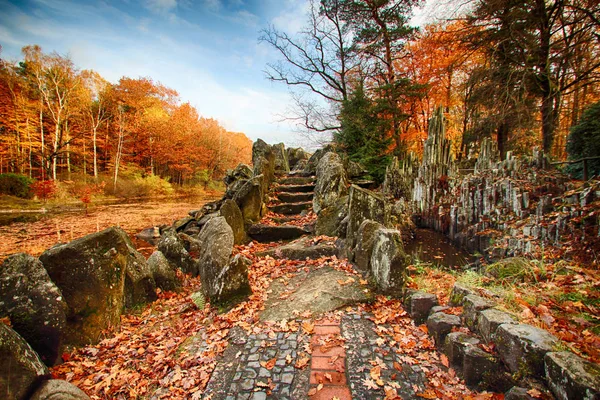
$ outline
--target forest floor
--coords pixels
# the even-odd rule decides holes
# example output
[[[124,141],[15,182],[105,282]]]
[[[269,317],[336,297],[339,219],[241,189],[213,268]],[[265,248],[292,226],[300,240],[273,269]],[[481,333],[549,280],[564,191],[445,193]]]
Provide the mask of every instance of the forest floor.
[[[170,225],[177,219],[188,215],[189,211],[198,209],[207,202],[220,198],[221,194],[217,193],[195,198],[170,198],[152,199],[136,202],[124,202],[113,201],[109,204],[91,204],[86,212],[82,203],[64,204],[50,208],[48,213],[22,213],[24,209],[39,210],[38,203],[17,204],[19,209],[5,207],[10,203],[0,201],[0,210],[4,212],[4,216],[9,215],[14,216],[18,214],[22,221],[0,226],[0,261],[9,255],[18,252],[24,252],[35,256],[39,255],[48,248],[58,243],[65,242],[114,226],[120,226],[130,235],[138,248],[144,255],[150,250],[145,242],[135,240],[135,234],[147,227],[165,224]]]

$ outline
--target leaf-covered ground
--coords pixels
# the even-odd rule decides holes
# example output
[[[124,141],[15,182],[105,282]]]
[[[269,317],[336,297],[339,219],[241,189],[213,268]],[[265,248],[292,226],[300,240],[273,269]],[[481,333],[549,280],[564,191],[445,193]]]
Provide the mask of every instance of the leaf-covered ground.
[[[94,399],[121,398],[200,398],[220,355],[228,345],[228,333],[235,325],[250,334],[265,334],[272,337],[280,332],[295,332],[301,329],[304,334],[310,335],[314,326],[313,317],[309,312],[298,311],[296,318],[274,322],[259,322],[259,313],[264,307],[271,282],[276,278],[290,279],[301,270],[328,267],[344,272],[348,278],[366,286],[367,282],[357,275],[349,263],[334,257],[302,261],[276,260],[270,257],[260,258],[253,254],[272,246],[253,243],[247,246],[240,246],[235,249],[254,261],[248,272],[253,293],[250,298],[227,313],[219,315],[207,304],[199,310],[190,298],[190,294],[200,289],[199,279],[181,275],[185,288],[179,293],[164,292],[159,294],[159,299],[135,315],[123,315],[120,329],[106,333],[106,338],[97,345],[80,349],[64,355],[65,362],[52,370],[54,377],[68,380],[84,390]],[[472,398],[492,398],[493,394],[474,394],[463,385],[452,369],[447,369],[447,360],[437,352],[424,326],[416,327],[404,311],[399,301],[380,296],[372,303],[337,311],[329,315],[337,319],[344,313],[368,313],[377,327],[376,332],[382,343],[388,343],[410,364],[422,364],[428,376],[428,387],[419,393],[420,397],[453,399]],[[397,399],[394,380],[381,379],[380,366],[366,363],[364,368],[370,369],[373,378],[362,383],[386,390],[386,399]],[[311,348],[302,349],[294,368],[303,369],[309,366]],[[202,338],[203,347],[183,346],[191,337]],[[331,345],[342,343],[340,338],[331,338]],[[189,352],[192,347],[198,351]]]

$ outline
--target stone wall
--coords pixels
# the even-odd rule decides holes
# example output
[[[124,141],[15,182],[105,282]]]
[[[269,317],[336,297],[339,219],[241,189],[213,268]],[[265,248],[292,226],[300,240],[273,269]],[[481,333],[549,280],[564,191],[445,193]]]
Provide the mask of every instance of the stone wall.
[[[445,234],[459,245],[492,258],[520,255],[539,255],[541,251],[550,247],[559,247],[578,242],[578,250],[600,245],[600,215],[597,211],[600,204],[600,181],[574,182],[555,170],[549,170],[544,153],[534,148],[531,156],[519,158],[508,152],[505,160],[501,161],[494,142],[488,139],[483,139],[474,170],[459,170],[458,165],[449,153],[450,145],[439,122],[442,117],[436,113],[432,119],[422,161],[416,166],[403,166],[403,171],[409,172],[399,175],[405,179],[395,185],[412,186],[410,204],[418,225],[436,230]],[[418,169],[416,180],[410,183],[410,170]]]

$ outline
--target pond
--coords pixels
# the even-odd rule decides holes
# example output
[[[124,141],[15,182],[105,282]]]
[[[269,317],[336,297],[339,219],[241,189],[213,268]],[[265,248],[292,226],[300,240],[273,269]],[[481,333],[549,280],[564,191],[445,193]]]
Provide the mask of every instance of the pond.
[[[404,245],[405,252],[411,256],[414,263],[428,263],[452,269],[457,269],[476,261],[477,257],[456,246],[453,242],[441,233],[429,229],[417,228],[414,239]]]

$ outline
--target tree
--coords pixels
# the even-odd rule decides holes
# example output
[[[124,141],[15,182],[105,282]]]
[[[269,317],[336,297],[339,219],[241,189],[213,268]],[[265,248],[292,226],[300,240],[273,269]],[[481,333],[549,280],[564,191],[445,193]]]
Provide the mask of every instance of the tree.
[[[321,0],[319,4],[315,0],[311,0],[307,26],[295,36],[279,31],[272,26],[262,31],[259,40],[268,44],[276,50],[282,58],[278,63],[267,64],[266,72],[268,80],[284,83],[290,87],[298,89],[294,96],[295,106],[293,119],[306,130],[320,133],[334,131],[340,128],[336,116],[342,102],[348,99],[352,77],[356,73],[359,62],[352,44],[352,34],[349,23],[341,18],[341,8],[342,0]]]
[[[578,124],[571,129],[567,144],[567,150],[570,160],[576,160],[587,157],[596,157],[600,156],[600,102],[597,102],[588,108],[583,114]],[[587,161],[588,176],[600,175],[600,159]],[[583,178],[583,163],[569,165],[568,171],[575,177],[579,178]]]
[[[406,55],[404,48],[407,41],[416,30],[408,24],[412,8],[421,2],[416,0],[340,0],[341,16],[350,23],[355,34],[354,41],[360,56],[364,60],[368,78],[374,82],[380,97],[386,99],[387,105],[386,113],[391,120],[392,133],[398,150],[403,148],[402,139],[400,135],[400,123],[408,117],[402,112],[399,106],[403,97],[410,97],[418,95],[418,88],[405,76],[399,76],[395,66]]]
[[[99,127],[108,120],[110,116],[109,111],[112,86],[96,72],[92,70],[85,70],[80,73],[83,85],[88,92],[87,102],[84,113],[85,113],[87,122],[92,134],[93,162],[93,176],[96,181],[98,178],[98,142],[97,135]]]
[[[56,53],[49,55],[44,55],[39,46],[25,46],[22,51],[25,56],[25,61],[33,74],[42,100],[54,124],[54,133],[52,143],[52,152],[49,157],[52,162],[52,178],[56,181],[57,167],[57,161],[61,151],[70,142],[64,140],[64,126],[67,120],[68,108],[76,89],[80,82],[77,78],[75,68],[71,60]]]
[[[596,32],[600,26],[598,19],[593,16],[600,14],[600,6],[595,0],[479,0],[469,18],[472,25],[482,28],[478,36],[472,38],[477,45],[485,46],[496,69],[500,69],[507,75],[511,76],[511,81],[502,80],[498,82],[501,87],[510,84],[511,89],[519,85],[523,91],[537,98],[540,116],[543,148],[548,154],[552,150],[559,121],[563,97],[578,86],[600,81],[600,61],[597,56],[584,65],[574,65],[582,46],[591,46],[591,54],[597,54],[600,49]]]
[[[391,139],[381,133],[390,130],[391,121],[382,117],[382,110],[386,109],[385,101],[380,99],[372,100],[366,94],[363,87],[359,86],[352,94],[350,98],[343,102],[340,116],[341,130],[334,135],[335,142],[348,154],[350,160],[358,162],[364,165],[376,181],[382,182],[386,168],[390,161],[389,150]]]

